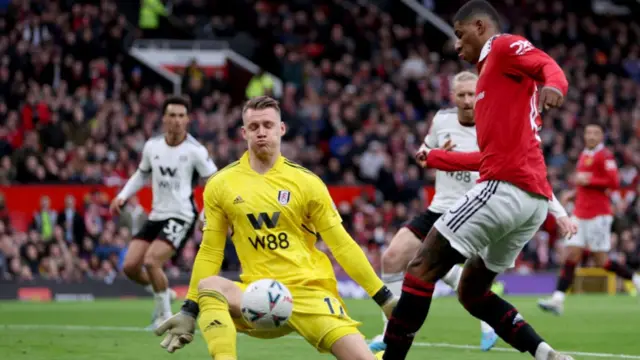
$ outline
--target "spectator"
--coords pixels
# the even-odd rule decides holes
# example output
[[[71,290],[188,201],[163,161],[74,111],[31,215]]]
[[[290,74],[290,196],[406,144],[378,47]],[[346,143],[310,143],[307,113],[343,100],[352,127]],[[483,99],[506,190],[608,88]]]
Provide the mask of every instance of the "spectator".
[[[52,237],[55,224],[57,224],[57,217],[58,215],[56,211],[50,208],[51,201],[48,196],[43,196],[40,201],[40,210],[33,215],[33,218],[31,228],[37,231],[40,235],[44,241],[49,241]]]
[[[64,240],[69,244],[73,243],[75,239],[79,240],[84,238],[85,234],[85,226],[82,215],[78,211],[75,198],[71,195],[67,195],[65,199],[65,208],[58,216],[57,224],[64,230]]]

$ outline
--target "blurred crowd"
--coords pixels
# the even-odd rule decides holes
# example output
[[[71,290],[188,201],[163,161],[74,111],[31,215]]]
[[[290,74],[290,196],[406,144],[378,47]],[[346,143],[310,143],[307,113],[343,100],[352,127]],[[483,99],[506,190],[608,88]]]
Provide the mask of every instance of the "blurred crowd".
[[[406,12],[385,12],[372,1],[364,5],[342,0],[302,1],[238,1],[237,6],[221,6],[222,2],[172,1],[173,15],[187,20],[197,28],[195,35],[226,38],[245,33],[259,44],[252,60],[284,81],[281,104],[288,131],[283,148],[284,155],[312,170],[330,185],[369,185],[376,188],[375,196],[364,196],[353,203],[337,204],[348,229],[377,267],[381,250],[401,224],[426,206],[422,186],[433,184],[433,173],[419,168],[411,158],[427,132],[436,110],[450,106],[450,81],[455,72],[471,67],[458,61],[451,41],[434,42],[433,28],[425,22],[404,18]],[[160,107],[166,92],[159,86],[143,81],[147,74],[141,67],[128,65],[122,39],[131,33],[126,20],[113,1],[105,0],[85,5],[33,0],[14,0],[0,20],[0,181],[1,185],[44,183],[102,184],[118,187],[135,171],[144,141],[159,130]],[[640,25],[635,18],[595,15],[587,5],[571,9],[572,3],[557,1],[506,0],[494,2],[503,13],[506,31],[523,35],[550,54],[564,68],[571,86],[564,108],[544,113],[541,135],[552,185],[560,198],[571,188],[575,163],[583,147],[582,132],[585,123],[598,120],[607,130],[607,145],[615,153],[625,191],[612,193],[616,213],[613,256],[639,267],[640,205],[637,194],[640,153]],[[85,275],[108,279],[116,274],[135,222],[112,219],[106,210],[107,199],[97,194],[85,199],[69,199],[65,209],[49,209],[45,196],[26,233],[13,230],[8,215],[0,220],[0,275],[28,279],[37,274],[54,278],[76,279]],[[221,70],[208,77],[195,61],[183,73],[183,93],[193,101],[190,130],[208,149],[219,168],[237,159],[246,147],[238,132],[241,125],[240,104],[227,93],[229,83]],[[523,252],[519,271],[553,269],[562,253],[551,218]],[[170,267],[174,273],[189,269],[201,235],[197,235]],[[448,20],[461,1],[448,1],[444,6],[437,1],[434,10]],[[131,219],[144,216],[143,208],[135,200],[128,204]],[[237,267],[232,249],[224,267]],[[210,4],[217,6],[215,14],[204,10]],[[12,213],[2,202],[3,215]]]

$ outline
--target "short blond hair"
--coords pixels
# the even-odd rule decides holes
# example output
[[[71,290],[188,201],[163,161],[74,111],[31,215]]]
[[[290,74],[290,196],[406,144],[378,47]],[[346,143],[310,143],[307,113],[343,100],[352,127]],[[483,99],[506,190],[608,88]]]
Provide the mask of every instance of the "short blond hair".
[[[458,73],[454,76],[454,77],[452,81],[452,88],[456,86],[458,83],[466,81],[477,81],[479,76],[472,72],[468,71],[463,71]]]
[[[258,96],[248,100],[244,105],[242,110],[242,114],[246,113],[247,110],[263,110],[271,108],[275,110],[279,115],[281,112],[281,108],[280,110],[279,102],[275,99],[268,96]]]

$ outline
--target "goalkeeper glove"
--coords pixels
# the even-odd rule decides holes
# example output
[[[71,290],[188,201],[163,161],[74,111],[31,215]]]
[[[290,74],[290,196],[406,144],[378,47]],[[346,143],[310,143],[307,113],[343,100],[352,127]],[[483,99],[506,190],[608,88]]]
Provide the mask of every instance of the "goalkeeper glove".
[[[193,337],[196,325],[196,319],[199,311],[197,303],[190,300],[186,300],[180,311],[165,321],[154,331],[157,336],[160,336],[167,333],[160,346],[165,349],[170,353],[172,353],[193,341]]]
[[[400,297],[395,296],[385,285],[373,296],[373,299],[381,308],[387,319],[391,317],[393,311]]]

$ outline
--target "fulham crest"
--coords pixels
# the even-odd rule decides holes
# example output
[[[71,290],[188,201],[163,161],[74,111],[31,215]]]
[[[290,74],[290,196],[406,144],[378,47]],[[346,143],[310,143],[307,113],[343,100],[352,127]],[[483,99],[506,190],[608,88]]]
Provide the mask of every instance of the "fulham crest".
[[[278,193],[278,202],[282,205],[286,205],[289,203],[291,195],[289,191],[285,190],[280,190]]]

